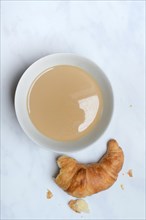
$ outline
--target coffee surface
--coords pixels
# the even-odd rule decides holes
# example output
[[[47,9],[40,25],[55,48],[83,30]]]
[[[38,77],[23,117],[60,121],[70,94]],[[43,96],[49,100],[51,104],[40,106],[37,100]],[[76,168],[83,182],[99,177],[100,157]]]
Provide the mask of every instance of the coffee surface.
[[[64,65],[60,65],[48,69],[37,77],[32,84],[28,94],[27,103],[28,112],[30,119],[35,127],[44,135],[50,138],[60,141],[65,141],[76,140],[88,134],[94,127],[101,117],[103,109],[103,103],[101,91],[97,83],[90,75],[80,68],[72,66]]]

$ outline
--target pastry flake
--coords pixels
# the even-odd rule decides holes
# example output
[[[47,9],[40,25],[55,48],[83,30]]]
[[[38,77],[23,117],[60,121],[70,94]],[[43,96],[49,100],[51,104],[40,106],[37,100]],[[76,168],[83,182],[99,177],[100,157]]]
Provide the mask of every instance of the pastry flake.
[[[47,199],[51,199],[53,196],[52,192],[49,190],[47,192]]]
[[[78,213],[85,212],[85,213],[89,213],[89,210],[88,205],[86,201],[82,199],[79,199],[75,200],[70,200],[68,204],[71,209]]]
[[[128,169],[130,170],[126,173],[130,176],[128,177],[133,177],[133,174],[132,169]]]
[[[124,189],[124,185],[122,183],[120,186],[123,191]]]

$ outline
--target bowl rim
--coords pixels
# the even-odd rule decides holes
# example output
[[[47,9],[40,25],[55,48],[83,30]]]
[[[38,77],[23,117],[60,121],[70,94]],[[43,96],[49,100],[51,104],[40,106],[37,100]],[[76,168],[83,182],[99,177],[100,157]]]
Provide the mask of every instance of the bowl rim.
[[[20,125],[20,126],[26,135],[38,146],[44,149],[54,151],[52,152],[61,153],[75,153],[86,149],[90,147],[95,143],[101,138],[108,128],[110,124],[113,117],[114,109],[114,93],[109,79],[103,70],[94,62],[86,57],[73,53],[52,53],[54,54],[47,55],[37,60],[30,65],[24,72],[20,78],[16,87],[14,101],[14,106],[17,119]],[[102,72],[102,73],[107,82],[109,87],[110,87],[110,93],[112,100],[112,109],[108,122],[105,127],[103,132],[101,133],[99,137],[91,142],[92,143],[81,148],[78,148],[72,149],[69,151],[64,150],[60,148],[59,150],[54,149],[49,147],[49,144],[47,147],[42,144],[38,143],[38,141],[34,138],[32,136],[25,128],[22,123],[17,113],[17,106],[18,104],[17,97],[20,84],[23,80],[25,76],[32,66],[36,65],[37,63],[42,61],[47,58],[55,57],[56,56],[70,56],[75,57],[81,59],[85,62],[89,63],[92,65],[96,66],[99,71]],[[65,64],[68,65],[70,64]],[[61,65],[60,63],[59,65]],[[49,66],[48,68],[50,68]]]

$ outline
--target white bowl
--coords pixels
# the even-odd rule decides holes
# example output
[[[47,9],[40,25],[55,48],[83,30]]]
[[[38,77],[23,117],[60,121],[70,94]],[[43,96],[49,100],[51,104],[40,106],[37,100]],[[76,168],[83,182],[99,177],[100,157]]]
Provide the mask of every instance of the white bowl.
[[[86,58],[73,54],[61,53],[49,55],[40,59],[34,63],[25,71],[18,84],[15,95],[15,109],[18,120],[21,126],[24,131],[33,141],[41,146],[54,151],[63,153],[79,151],[80,150],[89,147],[93,143],[99,139],[106,129],[110,122],[112,116],[113,110],[113,94],[111,86],[109,81],[106,76],[103,72],[95,63],[91,61]],[[40,73],[49,68],[57,65],[70,65],[79,67],[83,69],[91,75],[96,80],[97,80],[102,92],[103,100],[103,113],[101,118],[93,130],[84,137],[78,140],[74,141],[63,142],[50,139],[39,132],[32,123],[29,117],[26,103],[28,91],[31,85],[34,80]]]

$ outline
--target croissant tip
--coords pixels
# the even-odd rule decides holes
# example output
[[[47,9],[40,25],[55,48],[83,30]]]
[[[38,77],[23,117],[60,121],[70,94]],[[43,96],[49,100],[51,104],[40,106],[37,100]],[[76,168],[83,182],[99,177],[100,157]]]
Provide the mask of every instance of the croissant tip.
[[[116,140],[114,139],[110,139],[107,144],[108,148],[111,149],[115,149],[119,148],[119,146]]]
[[[66,155],[62,155],[57,157],[57,163],[60,159],[61,160],[67,157]]]
[[[116,143],[117,145],[117,141],[114,139],[110,139],[108,142],[108,144],[110,144],[114,143],[115,144]]]
[[[61,161],[64,156],[64,155],[57,157],[56,161],[59,168],[61,167]]]

